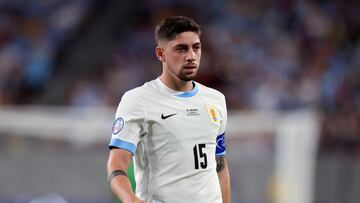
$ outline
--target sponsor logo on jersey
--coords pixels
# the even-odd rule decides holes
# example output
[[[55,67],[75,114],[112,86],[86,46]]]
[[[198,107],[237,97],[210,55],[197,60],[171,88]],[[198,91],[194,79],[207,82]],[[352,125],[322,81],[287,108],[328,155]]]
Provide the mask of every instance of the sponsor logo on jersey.
[[[210,118],[213,123],[218,124],[220,123],[220,114],[218,109],[215,105],[211,104],[207,104],[207,106],[206,106],[208,114]]]
[[[112,129],[112,133],[115,135],[119,133],[122,129],[124,125],[124,121],[123,118],[120,117],[116,119],[113,125]]]
[[[177,114],[178,113],[174,113],[172,114],[166,115],[162,114],[161,116],[161,120],[162,118],[164,120]]]

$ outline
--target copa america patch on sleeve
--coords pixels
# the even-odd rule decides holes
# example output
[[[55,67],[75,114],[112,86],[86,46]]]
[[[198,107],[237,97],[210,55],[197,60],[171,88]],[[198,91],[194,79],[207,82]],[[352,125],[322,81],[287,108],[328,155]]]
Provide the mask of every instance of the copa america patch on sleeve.
[[[217,136],[216,141],[216,155],[225,155],[226,151],[225,135],[225,133],[222,134]]]
[[[112,129],[112,133],[115,135],[119,133],[122,129],[124,125],[124,121],[123,118],[120,117],[116,119],[113,125]]]

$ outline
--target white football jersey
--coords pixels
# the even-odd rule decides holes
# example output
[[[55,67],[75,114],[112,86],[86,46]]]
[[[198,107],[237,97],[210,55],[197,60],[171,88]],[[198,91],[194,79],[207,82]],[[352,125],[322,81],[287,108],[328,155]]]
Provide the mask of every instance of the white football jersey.
[[[224,94],[195,82],[193,90],[189,92],[178,92],[166,87],[158,77],[157,79],[146,83],[142,86],[126,92],[123,96],[117,110],[112,131],[112,137],[109,148],[117,147],[130,151],[134,156],[135,179],[137,184],[136,195],[140,198],[150,203],[222,203],[221,191],[217,174],[215,155],[225,155],[225,129],[227,118],[225,99]]]

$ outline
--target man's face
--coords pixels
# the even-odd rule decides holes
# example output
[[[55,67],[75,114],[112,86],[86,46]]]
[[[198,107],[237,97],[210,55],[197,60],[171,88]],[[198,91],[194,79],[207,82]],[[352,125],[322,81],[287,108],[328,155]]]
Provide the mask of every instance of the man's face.
[[[161,46],[163,52],[163,56],[162,60],[164,64],[164,73],[173,78],[178,78],[184,81],[189,81],[194,79],[197,73],[200,64],[201,52],[201,45],[199,37],[196,33],[192,32],[184,32],[177,35],[175,39],[166,42],[160,43],[160,48]]]

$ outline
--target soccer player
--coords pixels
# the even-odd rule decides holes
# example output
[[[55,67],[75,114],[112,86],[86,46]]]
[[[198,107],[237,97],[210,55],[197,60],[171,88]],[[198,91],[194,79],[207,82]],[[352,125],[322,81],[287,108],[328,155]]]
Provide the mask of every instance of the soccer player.
[[[155,33],[157,44],[155,51],[157,58],[162,62],[162,74],[156,79],[146,83],[142,86],[126,92],[119,103],[112,130],[112,137],[109,145],[110,151],[107,167],[111,189],[124,203],[230,203],[230,182],[228,169],[225,157],[225,128],[227,120],[227,113],[224,94],[193,81],[199,69],[201,55],[200,28],[193,20],[182,16],[168,17],[157,25]],[[126,173],[127,167],[134,156],[135,177],[137,185],[135,195],[131,189],[131,185]]]

